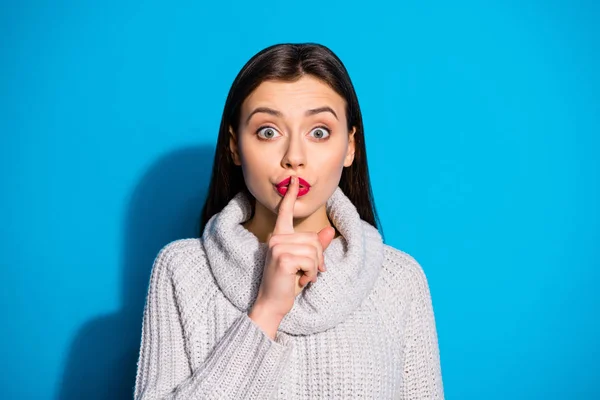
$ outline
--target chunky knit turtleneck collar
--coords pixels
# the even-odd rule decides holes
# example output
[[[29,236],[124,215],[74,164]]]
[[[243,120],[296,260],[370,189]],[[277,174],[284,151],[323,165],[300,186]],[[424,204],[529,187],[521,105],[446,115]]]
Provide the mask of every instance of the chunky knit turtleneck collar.
[[[371,290],[379,274],[383,258],[383,245],[381,236],[375,227],[361,219],[355,207],[338,186],[327,202],[326,211],[330,220],[340,234],[330,244],[323,253],[327,272],[320,273],[316,283],[309,283],[296,298],[292,310],[285,316],[280,325],[279,330],[292,335],[305,335],[324,331],[333,327],[346,319],[361,303]],[[205,228],[202,239],[211,270],[220,289],[229,301],[240,310],[246,312],[254,304],[261,281],[268,245],[259,242],[257,237],[241,224],[251,217],[251,202],[245,193],[239,192],[223,209],[209,220]]]

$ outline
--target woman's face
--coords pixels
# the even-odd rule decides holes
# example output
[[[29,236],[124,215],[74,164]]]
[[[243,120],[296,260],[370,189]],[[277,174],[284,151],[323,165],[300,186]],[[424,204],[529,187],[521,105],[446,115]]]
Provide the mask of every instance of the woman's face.
[[[250,192],[261,205],[275,213],[283,196],[275,186],[289,176],[297,176],[308,182],[310,189],[306,194],[297,198],[294,210],[294,218],[306,218],[324,206],[339,184],[343,168],[351,165],[354,157],[354,127],[350,133],[345,115],[346,101],[325,83],[310,75],[306,75],[295,82],[264,81],[243,101],[238,132],[231,130],[230,147],[235,164],[241,166],[246,185]]]

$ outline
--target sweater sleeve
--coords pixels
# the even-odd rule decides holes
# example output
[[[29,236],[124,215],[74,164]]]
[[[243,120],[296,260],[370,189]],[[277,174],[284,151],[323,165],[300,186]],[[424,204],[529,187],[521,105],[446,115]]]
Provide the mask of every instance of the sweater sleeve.
[[[444,400],[444,395],[437,333],[430,292],[426,277],[420,265],[415,262],[413,286],[412,297],[406,328],[406,340],[404,370],[404,387],[402,399],[410,400],[425,399]]]
[[[290,342],[278,335],[274,341],[244,313],[236,319],[200,366],[192,371],[190,361],[186,350],[184,331],[178,309],[173,282],[170,272],[171,265],[177,261],[177,255],[167,247],[159,253],[153,266],[143,318],[141,345],[138,360],[134,396],[134,400],[183,399],[245,399],[268,398],[275,389],[292,350]]]

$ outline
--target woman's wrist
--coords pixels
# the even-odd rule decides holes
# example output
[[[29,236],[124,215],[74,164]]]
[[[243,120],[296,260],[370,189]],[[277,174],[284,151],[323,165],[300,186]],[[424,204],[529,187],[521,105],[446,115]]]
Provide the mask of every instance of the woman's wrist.
[[[283,316],[280,316],[270,310],[269,307],[264,304],[259,302],[255,302],[251,309],[248,313],[249,318],[253,320],[272,340],[275,340],[275,337]]]

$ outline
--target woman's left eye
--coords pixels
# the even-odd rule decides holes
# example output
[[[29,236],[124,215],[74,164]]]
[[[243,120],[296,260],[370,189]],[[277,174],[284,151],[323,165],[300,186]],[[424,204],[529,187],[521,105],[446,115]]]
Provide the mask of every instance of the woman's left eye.
[[[321,140],[322,139],[326,139],[330,134],[330,130],[325,127],[321,126],[311,130],[313,131],[310,132],[315,134],[313,136],[317,139]]]

